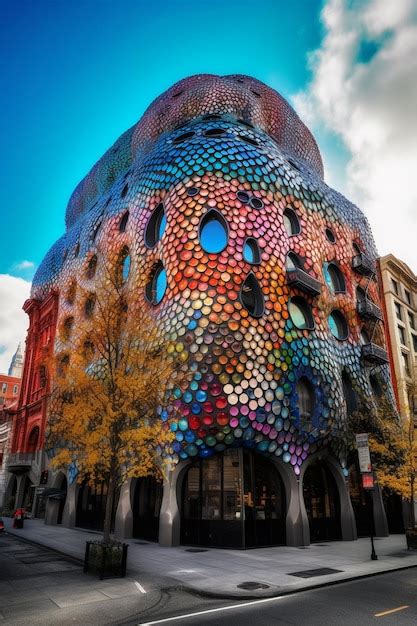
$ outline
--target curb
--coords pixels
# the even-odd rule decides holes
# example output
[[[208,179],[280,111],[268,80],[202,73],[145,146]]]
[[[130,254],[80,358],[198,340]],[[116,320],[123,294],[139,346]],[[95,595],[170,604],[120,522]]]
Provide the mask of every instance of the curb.
[[[64,557],[77,563],[83,565],[84,559],[80,557],[75,556],[61,550],[48,546],[43,543],[22,536],[16,533],[6,529],[5,534],[7,534],[17,538],[22,541],[35,546],[40,547],[54,553]]]

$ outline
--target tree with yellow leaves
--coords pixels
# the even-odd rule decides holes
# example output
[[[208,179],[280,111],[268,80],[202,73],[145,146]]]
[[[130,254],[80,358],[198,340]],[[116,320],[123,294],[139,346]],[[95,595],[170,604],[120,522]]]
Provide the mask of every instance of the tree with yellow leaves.
[[[416,431],[413,416],[399,416],[394,409],[392,401],[387,394],[387,390],[383,389],[380,397],[376,398],[375,403],[364,397],[359,397],[358,410],[349,417],[349,429],[352,441],[356,433],[365,432],[369,434],[369,444],[372,466],[379,485],[384,491],[398,493],[410,506],[410,516],[413,526],[415,525],[414,512],[415,479],[417,468],[417,444]]]
[[[130,311],[128,297],[121,280],[106,275],[96,286],[95,294],[81,294],[80,302],[85,302],[83,312],[69,324],[64,323],[61,328],[61,349],[49,366],[52,371],[52,389],[50,397],[47,442],[53,456],[52,467],[76,467],[79,479],[104,480],[107,485],[107,496],[104,526],[104,542],[110,542],[111,518],[116,491],[127,478],[163,474],[162,450],[169,449],[172,439],[168,424],[161,419],[159,408],[169,403],[171,385],[179,383],[179,369],[171,356],[168,344],[163,338],[155,321],[148,310]]]

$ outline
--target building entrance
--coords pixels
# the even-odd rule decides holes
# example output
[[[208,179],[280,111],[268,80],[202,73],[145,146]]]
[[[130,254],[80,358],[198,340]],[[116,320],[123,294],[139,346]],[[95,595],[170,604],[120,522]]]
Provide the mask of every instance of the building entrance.
[[[219,455],[195,462],[188,470],[183,481],[181,515],[181,542],[187,544],[227,547],[250,547],[285,544],[285,530],[286,508],[284,486],[277,470],[273,464],[261,456],[246,449],[229,449]]]
[[[362,479],[357,462],[355,460],[349,467],[349,490],[352,506],[354,512],[358,537],[369,536],[371,532],[375,535],[372,495],[362,487]]]
[[[327,466],[321,462],[316,462],[308,467],[304,475],[303,484],[303,489],[304,501],[309,523],[311,542],[336,540],[341,540],[340,500],[336,482]]]
[[[150,541],[158,541],[159,527],[159,518],[162,501],[163,489],[162,482],[152,477],[137,478],[134,491],[133,504],[133,537],[140,538]]]
[[[76,526],[94,530],[102,531],[104,527],[104,523],[107,495],[107,486],[104,481],[93,483],[89,483],[85,480],[79,487],[77,502],[76,519]],[[113,532],[115,513],[117,506],[119,494],[118,490],[115,494],[113,506],[111,529]]]

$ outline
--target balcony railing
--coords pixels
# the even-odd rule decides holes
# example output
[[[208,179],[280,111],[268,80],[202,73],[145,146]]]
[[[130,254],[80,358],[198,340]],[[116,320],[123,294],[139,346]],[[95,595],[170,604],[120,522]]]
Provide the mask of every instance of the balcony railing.
[[[389,362],[387,351],[378,345],[372,342],[367,344],[362,345],[362,355],[365,361],[369,363],[378,364],[384,364]]]
[[[357,310],[359,314],[362,318],[369,319],[376,319],[382,321],[383,317],[381,309],[375,304],[370,300],[366,298],[357,302]]]
[[[375,272],[375,265],[371,258],[367,257],[364,253],[359,253],[352,258],[352,268],[358,273],[367,276],[372,276]]]
[[[321,283],[316,279],[306,272],[300,268],[296,268],[287,270],[287,282],[291,287],[295,287],[305,292],[314,296],[320,294],[321,290]]]
[[[32,465],[36,459],[36,455],[35,451],[30,453],[17,453],[9,454],[6,462],[7,470],[12,473],[22,473],[31,469]]]

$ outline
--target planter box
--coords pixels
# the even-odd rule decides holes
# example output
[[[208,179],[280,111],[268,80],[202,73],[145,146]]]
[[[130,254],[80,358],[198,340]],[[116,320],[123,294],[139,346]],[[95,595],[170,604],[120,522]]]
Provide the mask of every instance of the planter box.
[[[128,544],[117,542],[113,542],[106,544],[101,541],[87,541],[84,562],[84,572],[90,572],[98,574],[101,580],[105,577],[124,577],[126,573],[127,556]]]
[[[406,533],[407,548],[410,549],[417,549],[417,530],[412,529],[414,530],[407,529],[405,535]]]

